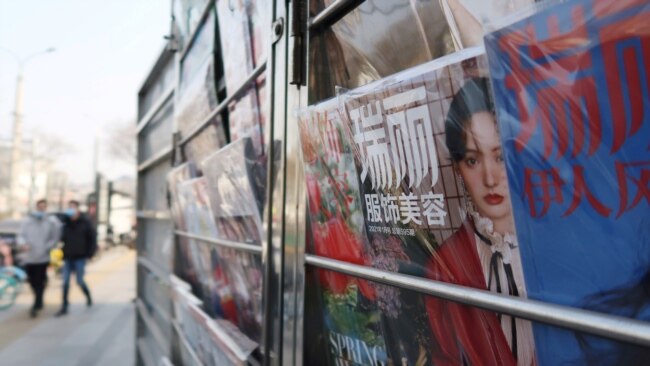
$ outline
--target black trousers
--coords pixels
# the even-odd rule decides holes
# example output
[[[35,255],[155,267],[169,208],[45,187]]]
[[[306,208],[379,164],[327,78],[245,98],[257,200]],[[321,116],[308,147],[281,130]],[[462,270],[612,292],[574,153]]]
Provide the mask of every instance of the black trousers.
[[[43,296],[44,292],[47,282],[47,269],[48,263],[41,263],[39,264],[29,264],[25,265],[25,269],[27,274],[29,283],[33,291],[35,297],[33,307],[36,309],[41,309],[43,306]]]

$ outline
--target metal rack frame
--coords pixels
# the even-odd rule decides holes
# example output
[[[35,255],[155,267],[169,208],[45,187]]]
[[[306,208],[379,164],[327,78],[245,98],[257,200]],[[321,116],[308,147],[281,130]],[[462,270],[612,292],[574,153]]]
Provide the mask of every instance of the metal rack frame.
[[[148,365],[169,362],[171,344],[150,313],[141,298],[145,290],[143,281],[138,270],[137,288],[138,298],[135,303],[136,315],[136,365]],[[175,72],[174,67],[174,55],[172,50],[166,45],[154,64],[150,73],[142,84],[139,94],[139,113],[142,117],[137,121],[136,130],[139,138],[147,133],[147,128],[158,113],[162,111],[173,100],[176,87],[173,83],[164,90],[151,104],[145,111],[141,98],[162,82],[166,72]],[[141,231],[138,236],[136,246],[138,253],[137,266],[152,274],[165,286],[169,287],[169,278],[164,274],[165,270],[148,258],[142,255],[145,248],[145,244],[148,239],[145,231]],[[164,164],[171,166],[171,149],[168,145],[155,152],[150,157],[143,161],[137,161],[138,185],[142,184],[142,180],[154,169]],[[166,222],[171,224],[170,216],[168,210],[153,209],[149,207],[143,207],[144,203],[142,197],[138,197],[136,202],[137,208],[136,216],[138,220],[138,227],[142,228],[155,222]],[[161,360],[155,360],[151,344],[142,336],[147,333],[152,335],[157,346],[163,353]],[[155,309],[166,323],[170,321],[169,314],[162,310],[164,304],[155,304]],[[167,201],[165,197],[155,197],[161,202]]]
[[[314,255],[306,254],[305,265],[329,270],[409,290],[455,302],[477,307],[568,329],[644,346],[650,346],[650,323],[638,320],[560,305],[527,299],[495,294],[487,291],[401,274],[388,272],[368,267],[356,265]],[[338,0],[308,21],[308,31],[316,33],[340,19],[356,8],[363,1],[347,0]],[[307,104],[300,104],[303,108]]]

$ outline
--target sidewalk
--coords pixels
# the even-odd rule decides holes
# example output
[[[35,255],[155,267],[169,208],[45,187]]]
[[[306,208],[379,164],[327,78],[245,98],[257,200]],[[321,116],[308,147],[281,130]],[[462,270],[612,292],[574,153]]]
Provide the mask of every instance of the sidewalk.
[[[101,257],[87,266],[86,280],[93,296],[94,305],[90,308],[85,307],[85,298],[72,277],[71,281],[70,300],[71,304],[68,315],[60,318],[53,317],[61,302],[61,280],[49,273],[49,282],[45,297],[45,308],[35,320],[28,317],[32,299],[31,289],[25,284],[16,304],[6,311],[0,311],[0,365],[41,365],[46,366],[81,365],[133,365],[135,358],[135,321],[133,300],[136,295],[135,252],[124,248],[115,248],[101,255]]]

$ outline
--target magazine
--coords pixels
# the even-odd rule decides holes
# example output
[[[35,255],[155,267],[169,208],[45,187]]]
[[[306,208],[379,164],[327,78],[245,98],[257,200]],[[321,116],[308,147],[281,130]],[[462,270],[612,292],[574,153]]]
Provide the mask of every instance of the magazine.
[[[185,136],[205,120],[218,104],[215,80],[215,60],[214,56],[215,42],[214,32],[216,14],[212,11],[200,26],[195,38],[181,62],[179,90],[176,94],[175,109],[175,118],[181,136]],[[224,126],[216,126],[222,128]]]
[[[254,62],[252,53],[250,27],[245,5],[243,0],[234,0],[230,1],[220,0],[217,4],[217,11],[222,55],[224,63],[224,71],[227,94],[231,94],[241,87],[254,69]],[[247,137],[252,138],[253,146],[258,156],[263,154],[263,131],[259,121],[257,92],[255,86],[251,85],[248,90],[244,92],[232,103],[228,106],[229,114],[229,132],[231,141],[235,141],[240,138]]]
[[[191,240],[194,267],[199,272],[204,288],[203,297],[206,311],[212,316],[237,321],[237,311],[232,292],[230,280],[225,269],[227,260],[221,255],[220,251],[207,242],[199,240]],[[181,190],[186,189],[190,190],[191,198],[195,200],[189,205],[192,212],[190,217],[192,221],[188,226],[188,233],[211,239],[218,237],[218,233],[208,195],[207,178],[201,177],[182,184]]]
[[[493,80],[496,108],[501,127],[518,237],[529,296],[537,299],[646,321],[650,320],[650,296],[647,291],[650,265],[650,222],[648,192],[650,157],[648,138],[650,134],[650,81],[648,71],[650,60],[650,4],[643,0],[577,0],[549,4],[537,13],[486,36],[485,43]],[[650,349],[617,342],[538,324],[535,333],[540,364],[642,364],[650,358]]]
[[[190,162],[178,166],[171,170],[167,176],[167,183],[170,200],[170,210],[175,229],[183,231],[188,231],[185,222],[184,210],[181,204],[179,194],[179,187],[181,183],[190,179],[196,176],[197,172],[194,164]],[[181,236],[177,236],[177,243],[174,254],[174,273],[184,280],[191,284],[194,289],[198,289],[199,285],[199,280],[191,259],[189,238]]]
[[[177,329],[185,339],[192,350],[196,350],[198,347],[197,323],[191,313],[191,308],[195,307],[199,308],[202,304],[201,300],[192,295],[190,291],[190,285],[181,281],[181,280],[172,276],[172,281],[171,294],[174,312],[174,320],[179,328]],[[183,364],[195,364],[191,355],[186,351],[182,352]],[[184,350],[183,346],[180,350]]]
[[[210,365],[211,356],[213,347],[209,330],[209,323],[213,320],[199,307],[190,303],[188,307],[189,311],[189,321],[191,322],[192,332],[188,340],[199,360],[205,365]]]
[[[520,252],[517,243],[498,126],[495,116],[485,58],[480,48],[465,50],[409,70],[350,92],[340,97],[344,103],[346,120],[355,149],[367,230],[371,246],[371,261],[375,268],[412,275],[517,297],[527,298]],[[426,359],[434,364],[449,363],[534,365],[536,357],[531,322],[506,315],[501,315],[432,297],[423,299],[426,316],[420,317],[422,305],[412,299],[417,297],[404,290],[390,288],[378,294],[385,325],[391,334],[405,334],[388,342],[389,353],[405,352],[412,359]],[[405,329],[423,329],[419,335]]]
[[[182,60],[180,68],[180,80],[175,109],[175,118],[181,138],[191,133],[206,120],[218,105],[218,100],[216,86],[214,49],[215,45],[214,31],[216,27],[215,22],[216,15],[214,10],[209,12],[208,16],[202,24],[189,50]],[[197,163],[211,152],[216,150],[226,144],[226,133],[224,124],[220,115],[215,115],[205,128],[183,146],[183,150],[186,160]]]
[[[261,245],[262,232],[261,215],[264,198],[265,176],[264,165],[259,164],[250,139],[246,138],[234,142],[216,152],[204,160],[201,165],[209,186],[209,195],[217,231],[217,238],[246,244]],[[222,275],[228,278],[237,310],[237,319],[236,323],[245,334],[252,339],[259,342],[261,338],[262,310],[262,284],[263,276],[261,259],[259,255],[227,248],[217,248],[216,252],[222,264],[223,271]],[[222,164],[225,160],[229,164]]]
[[[246,0],[246,6],[251,32],[251,36],[252,54],[255,68],[267,60],[270,55],[270,43],[269,45],[270,38],[267,30],[271,27],[271,10],[272,2],[268,0]],[[264,72],[256,81],[259,118],[261,132],[264,132],[270,118],[270,103],[267,103],[268,88],[267,85],[267,72]]]
[[[186,143],[183,149],[187,161],[195,163],[198,166],[201,161],[215,151],[226,145],[226,138],[221,117],[218,115],[213,118],[213,121],[194,137]]]
[[[299,124],[308,195],[310,240],[308,250],[317,255],[358,264],[369,264],[369,244],[365,229],[362,204],[352,148],[345,138],[345,130],[335,98],[302,111]],[[322,309],[315,323],[322,323],[319,338],[328,351],[325,358],[320,359],[321,364],[335,365],[347,363],[381,365],[387,362],[386,345],[380,323],[380,314],[375,303],[376,298],[375,287],[366,281],[330,271],[314,269],[315,278],[307,279],[308,286],[318,293],[315,303],[306,302],[309,307],[317,307]]]
[[[247,362],[259,345],[247,337],[233,324],[227,320],[217,319],[208,323],[208,332],[211,338],[212,344],[211,360],[207,364],[218,366],[227,365],[239,365],[244,366],[249,364]]]
[[[216,237],[216,227],[212,218],[212,214],[207,195],[207,182],[205,177],[201,177],[188,180],[180,184],[179,190],[180,204],[183,209],[186,220],[187,232],[194,235],[210,238]],[[214,315],[213,310],[218,306],[216,297],[217,293],[217,288],[212,275],[212,250],[211,245],[203,241],[188,238],[189,246],[190,262],[192,267],[196,273],[200,286],[200,292],[196,294],[203,300],[207,311]]]
[[[188,162],[180,165],[172,169],[167,176],[167,185],[170,196],[170,208],[172,219],[176,228],[180,230],[186,230],[184,214],[182,206],[180,204],[179,190],[180,184],[197,176],[196,168],[194,163]]]

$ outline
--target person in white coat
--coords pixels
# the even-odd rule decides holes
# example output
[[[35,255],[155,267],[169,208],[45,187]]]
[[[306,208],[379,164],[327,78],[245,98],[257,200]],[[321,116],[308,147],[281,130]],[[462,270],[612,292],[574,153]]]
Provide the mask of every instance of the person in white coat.
[[[30,317],[36,317],[38,313],[43,307],[43,296],[47,282],[47,267],[50,261],[50,250],[60,241],[61,233],[61,224],[55,216],[46,214],[47,206],[47,200],[41,199],[36,204],[36,210],[29,215],[23,224],[17,239],[18,249],[21,253],[20,256],[25,267],[29,282],[34,294],[34,302],[30,312]]]

